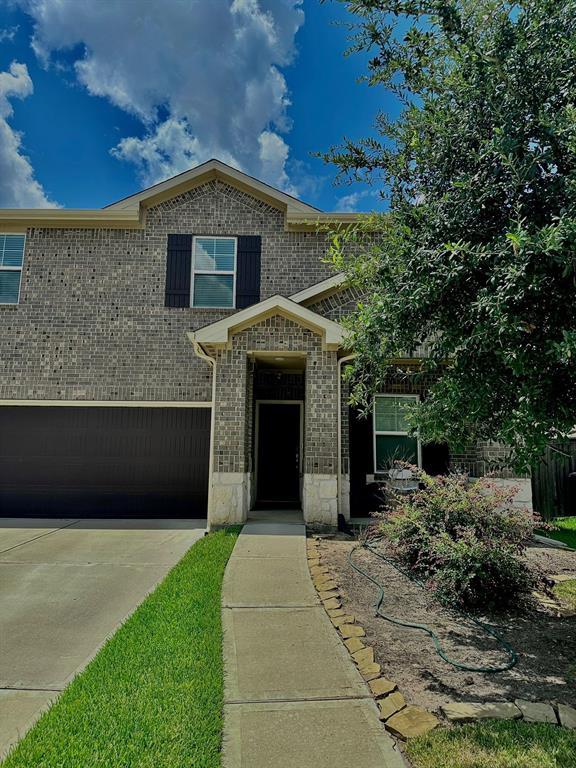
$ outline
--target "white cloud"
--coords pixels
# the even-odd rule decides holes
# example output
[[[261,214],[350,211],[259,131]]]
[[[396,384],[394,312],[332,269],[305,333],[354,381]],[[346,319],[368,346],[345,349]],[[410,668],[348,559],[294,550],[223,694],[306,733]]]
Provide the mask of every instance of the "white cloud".
[[[360,207],[361,202],[371,197],[379,197],[379,193],[374,190],[367,189],[351,193],[340,197],[336,204],[335,210],[342,212],[357,212],[362,209]],[[365,205],[363,210],[366,210]]]
[[[123,138],[111,153],[118,158],[133,163],[137,168],[144,183],[151,184],[172,176],[186,169],[194,166],[216,155],[224,162],[237,166],[235,158],[224,151],[219,153],[216,148],[201,144],[192,131],[186,119],[168,118],[154,127],[144,138],[131,137]]]
[[[7,42],[12,42],[14,39],[19,27],[17,26],[6,28],[0,28],[0,43]]]
[[[33,93],[33,84],[25,64],[13,62],[8,71],[0,72],[0,206],[10,208],[43,207],[55,207],[54,203],[47,198],[42,187],[34,177],[33,169],[28,158],[23,154],[21,135],[9,125],[8,121],[13,115],[13,109],[10,98],[24,99]]]
[[[215,156],[271,183],[291,190],[286,168],[288,148],[281,134],[289,130],[287,84],[281,69],[291,63],[295,50],[294,37],[303,22],[302,0],[148,0],[144,2],[77,0],[16,0],[34,19],[33,48],[45,63],[57,61],[60,51],[83,50],[74,64],[77,78],[91,94],[107,98],[115,105],[141,119],[146,131],[143,137],[125,137],[114,150],[115,157],[134,163],[146,183],[154,182]]]

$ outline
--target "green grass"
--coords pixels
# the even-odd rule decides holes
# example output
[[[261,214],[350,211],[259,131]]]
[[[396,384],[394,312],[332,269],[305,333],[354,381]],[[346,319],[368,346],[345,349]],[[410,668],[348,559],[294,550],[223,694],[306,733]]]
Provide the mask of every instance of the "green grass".
[[[560,599],[562,603],[572,610],[576,610],[576,579],[571,579],[567,581],[557,583],[554,587],[554,592]]]
[[[221,585],[225,567],[240,529],[228,529],[200,539],[110,640],[3,762],[2,768],[215,768],[220,766],[223,694],[222,631],[220,608]]]
[[[546,724],[532,724],[519,721],[492,721],[446,729],[438,729],[425,736],[408,742],[407,751],[414,768],[574,768],[576,764],[576,732]]]
[[[570,517],[559,517],[551,519],[549,522],[556,527],[556,530],[546,530],[538,531],[540,534],[565,543],[571,548],[576,549],[576,516],[572,516]]]

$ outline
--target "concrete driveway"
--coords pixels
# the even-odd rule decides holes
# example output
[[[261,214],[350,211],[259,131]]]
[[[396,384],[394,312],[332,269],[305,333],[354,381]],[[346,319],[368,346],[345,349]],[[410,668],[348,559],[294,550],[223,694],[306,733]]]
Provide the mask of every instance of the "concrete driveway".
[[[104,642],[199,538],[204,534],[205,520],[68,520],[2,519],[0,523],[0,756],[19,739],[57,695],[90,660]]]

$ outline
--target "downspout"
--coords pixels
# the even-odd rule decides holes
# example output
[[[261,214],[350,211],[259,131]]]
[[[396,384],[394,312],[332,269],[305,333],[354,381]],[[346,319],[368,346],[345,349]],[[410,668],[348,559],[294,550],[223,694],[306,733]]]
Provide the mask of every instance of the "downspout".
[[[353,353],[338,359],[337,405],[337,510],[339,515],[341,512],[341,488],[342,482],[341,473],[342,445],[341,426],[342,428],[341,399],[342,367],[344,363],[351,361],[357,355]]]
[[[213,480],[213,454],[214,444],[215,422],[216,398],[216,359],[207,354],[203,347],[195,338],[194,332],[189,332],[187,335],[193,346],[195,354],[201,359],[205,360],[212,367],[212,389],[211,412],[209,450],[209,467],[208,486],[207,509],[207,529],[210,530],[210,516]]]

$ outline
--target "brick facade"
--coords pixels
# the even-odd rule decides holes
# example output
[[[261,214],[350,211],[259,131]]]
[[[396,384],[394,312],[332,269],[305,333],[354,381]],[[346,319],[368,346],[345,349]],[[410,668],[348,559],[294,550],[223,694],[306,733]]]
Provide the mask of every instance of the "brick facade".
[[[91,229],[34,229],[27,232],[20,305],[0,307],[0,399],[131,400],[204,401],[211,400],[211,374],[209,366],[195,356],[185,333],[227,316],[231,311],[164,307],[167,234],[262,235],[261,299],[277,293],[290,295],[330,276],[330,267],[321,261],[327,250],[324,237],[313,232],[285,232],[283,212],[221,181],[210,181],[148,210],[143,230]]]
[[[330,277],[332,269],[322,261],[327,251],[326,237],[313,231],[286,231],[284,212],[220,180],[212,180],[148,209],[143,229],[29,229],[27,236],[19,306],[0,306],[0,400],[139,401],[211,402],[213,394],[212,367],[195,353],[186,333],[231,316],[235,310],[164,307],[168,234],[221,235],[260,235],[262,240],[260,300],[279,294],[287,297]],[[302,471],[302,505],[308,523],[335,526],[338,509],[348,515],[349,438],[348,391],[345,383],[338,403],[338,356],[346,352],[326,349],[319,333],[276,313],[232,335],[228,349],[206,347],[215,364],[212,467],[210,521],[214,525],[243,521],[254,499],[254,360],[248,353],[283,352],[300,353],[303,380],[304,420]],[[306,304],[308,309],[336,323],[354,310],[360,297],[356,290],[346,288]],[[459,464],[476,468],[493,458],[502,458],[501,446],[481,445],[454,459]],[[431,382],[423,377],[390,379],[387,392],[423,394]],[[338,467],[338,419],[341,424],[341,461]],[[301,387],[296,377],[289,386]]]

